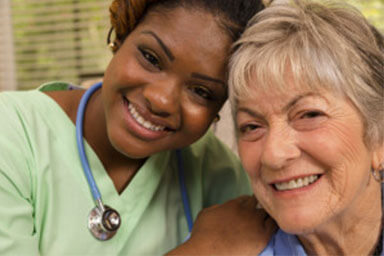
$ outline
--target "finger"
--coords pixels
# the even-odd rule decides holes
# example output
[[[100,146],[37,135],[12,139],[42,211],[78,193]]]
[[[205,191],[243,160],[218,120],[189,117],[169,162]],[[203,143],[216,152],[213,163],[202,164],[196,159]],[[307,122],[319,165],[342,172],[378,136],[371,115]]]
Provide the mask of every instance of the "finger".
[[[200,213],[207,212],[209,212],[218,208],[222,205],[220,204],[216,204],[205,208],[200,211]]]
[[[223,205],[242,205],[242,204],[247,202],[251,196],[249,195],[243,195],[241,196],[240,196],[236,198],[230,200],[222,204]]]
[[[255,213],[254,214],[258,215],[260,219],[261,220],[266,221],[269,216],[267,212],[263,209],[254,209]]]
[[[256,206],[256,209],[264,209],[262,205],[258,202]]]
[[[254,196],[250,195],[241,195],[243,196],[239,196],[239,197],[232,200],[231,201],[235,202],[240,204],[247,203],[248,200]]]
[[[218,204],[216,204],[211,206],[205,209],[209,210],[212,210],[220,207],[222,205]]]
[[[269,216],[269,214],[267,214],[265,219],[264,220],[263,225],[265,229],[266,230],[272,232],[270,233],[274,233],[277,229],[278,228],[277,224],[272,217]]]
[[[242,202],[240,203],[242,207],[247,208],[256,209],[258,204],[258,200],[253,196],[247,196],[247,198],[244,198]]]

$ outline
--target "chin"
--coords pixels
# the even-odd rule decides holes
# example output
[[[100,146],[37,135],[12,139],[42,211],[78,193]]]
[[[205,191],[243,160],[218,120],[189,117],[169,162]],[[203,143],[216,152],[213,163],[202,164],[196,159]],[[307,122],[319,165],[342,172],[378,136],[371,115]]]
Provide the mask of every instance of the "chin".
[[[119,152],[126,157],[130,158],[131,159],[142,159],[147,158],[152,155],[156,153],[155,151],[153,152],[149,150],[151,149],[134,147],[123,148],[125,147],[121,146],[123,147],[119,147],[119,145],[116,145],[115,147],[118,152]]]
[[[122,155],[131,159],[142,159],[146,158],[152,154],[153,154],[148,148],[138,147],[136,144],[134,147],[130,144],[124,143],[124,140],[115,140],[111,137],[110,142],[112,146],[116,151]]]
[[[287,215],[281,215],[274,218],[276,221],[280,229],[287,233],[298,235],[311,233],[318,228],[319,224],[320,224],[319,217],[315,212],[311,213],[303,214],[298,213],[294,214],[291,213]]]
[[[290,224],[286,225],[278,223],[279,228],[283,230],[285,232],[291,234],[298,235],[302,235],[306,234],[313,233],[315,229],[314,228],[312,225],[295,225]]]

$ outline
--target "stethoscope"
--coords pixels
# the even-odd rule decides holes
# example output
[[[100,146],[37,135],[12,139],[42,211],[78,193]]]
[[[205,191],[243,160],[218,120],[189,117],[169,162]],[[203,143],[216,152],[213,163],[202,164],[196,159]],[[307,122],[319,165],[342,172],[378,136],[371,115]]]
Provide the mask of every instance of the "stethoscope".
[[[114,236],[121,225],[121,218],[119,213],[114,209],[104,204],[90,168],[84,147],[83,130],[83,125],[85,109],[91,95],[97,90],[102,87],[102,82],[100,82],[95,84],[86,91],[82,97],[77,111],[76,124],[76,137],[78,150],[84,173],[86,177],[94,200],[96,205],[91,211],[88,217],[88,228],[94,237],[99,240],[104,241],[108,240]],[[178,173],[181,195],[185,214],[187,221],[189,233],[190,234],[193,225],[193,221],[190,208],[189,203],[184,174],[183,161],[180,150],[176,150]],[[188,240],[189,234],[187,238]]]

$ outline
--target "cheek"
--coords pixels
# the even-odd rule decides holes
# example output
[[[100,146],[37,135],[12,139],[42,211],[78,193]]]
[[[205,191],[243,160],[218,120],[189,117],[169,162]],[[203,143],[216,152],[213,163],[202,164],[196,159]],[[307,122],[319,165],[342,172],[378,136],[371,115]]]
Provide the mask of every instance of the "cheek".
[[[334,195],[338,195],[340,199],[347,200],[349,194],[353,194],[360,189],[365,186],[369,174],[370,164],[370,153],[363,142],[362,127],[351,125],[349,127],[338,125],[334,125],[316,132],[309,133],[301,138],[301,143],[303,150],[313,159],[324,168],[330,187],[330,192]]]
[[[342,123],[334,123],[327,126],[314,132],[310,132],[302,136],[300,144],[303,145],[304,150],[310,154],[316,159],[329,167],[336,166],[345,166],[360,161],[362,157],[365,157],[368,151],[363,141],[363,134],[362,125],[350,122],[348,124]]]
[[[181,118],[182,124],[185,130],[192,136],[197,133],[203,135],[211,125],[214,119],[218,113],[224,102],[224,100],[222,101],[217,100],[207,101],[198,97],[192,92],[190,88],[184,87],[181,94],[180,98]]]
[[[115,53],[117,54],[113,56],[107,68],[106,68],[103,80],[104,80],[104,84],[113,84],[120,79],[121,75],[122,66],[125,65],[125,64],[120,61],[118,53]]]
[[[182,101],[184,101],[183,108],[181,116],[184,136],[189,142],[193,142],[198,139],[206,133],[210,126],[214,118],[216,112],[213,111],[208,108],[204,107],[194,104],[186,104],[187,99]]]
[[[127,47],[121,47],[117,52],[112,58],[107,68],[103,79],[105,84],[112,88],[116,87],[127,86],[135,86],[148,82],[151,78],[150,73],[145,70],[138,60],[139,57],[137,55],[131,48]]]

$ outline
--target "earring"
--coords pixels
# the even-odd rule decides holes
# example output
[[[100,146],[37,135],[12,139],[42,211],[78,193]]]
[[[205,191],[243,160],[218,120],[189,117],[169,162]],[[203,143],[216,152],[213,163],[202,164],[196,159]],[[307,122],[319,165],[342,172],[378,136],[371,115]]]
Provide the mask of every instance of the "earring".
[[[114,29],[112,26],[109,30],[107,38],[107,45],[108,47],[113,53],[116,52],[117,48],[118,48],[118,44],[116,43],[116,39],[115,41],[111,41],[111,37]]]
[[[213,122],[215,122],[215,123],[219,121],[220,120],[220,116],[221,115],[217,114],[214,119]]]
[[[111,42],[108,44],[108,48],[112,51],[114,51],[114,50],[116,46],[117,45],[113,42]]]
[[[380,164],[380,165],[379,169],[375,170],[372,167],[372,173],[375,180],[381,183],[384,183],[384,163]]]

